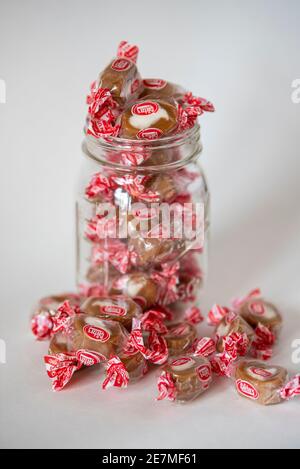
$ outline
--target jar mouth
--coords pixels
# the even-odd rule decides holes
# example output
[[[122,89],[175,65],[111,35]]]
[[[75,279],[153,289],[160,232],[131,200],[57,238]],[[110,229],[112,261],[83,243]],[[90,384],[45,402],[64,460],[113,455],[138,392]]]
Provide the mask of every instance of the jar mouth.
[[[191,128],[181,133],[152,140],[130,139],[118,137],[109,137],[109,140],[105,140],[97,139],[90,135],[86,135],[83,144],[83,151],[86,156],[104,165],[125,171],[156,171],[166,169],[177,168],[186,164],[202,151],[202,146],[200,140],[200,125],[196,124]],[[146,165],[142,164],[136,165],[133,164],[129,165],[119,162],[114,162],[109,159],[105,158],[105,155],[127,152],[137,154],[144,150],[149,151],[153,154],[161,152],[176,152],[176,149],[184,149],[183,157],[178,160],[169,162],[164,164]]]

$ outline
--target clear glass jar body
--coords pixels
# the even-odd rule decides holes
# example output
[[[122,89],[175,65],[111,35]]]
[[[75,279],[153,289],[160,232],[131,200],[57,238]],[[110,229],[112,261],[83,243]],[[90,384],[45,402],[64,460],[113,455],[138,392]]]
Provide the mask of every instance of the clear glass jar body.
[[[146,142],[118,139],[112,139],[106,142],[88,138],[83,142],[84,159],[80,176],[76,209],[77,221],[77,281],[80,291],[85,295],[97,295],[118,294],[133,297],[145,310],[154,306],[169,307],[175,312],[181,312],[191,306],[197,306],[204,286],[207,272],[207,252],[209,221],[209,194],[205,176],[199,162],[202,147],[200,141],[200,130],[198,125],[184,134]]]

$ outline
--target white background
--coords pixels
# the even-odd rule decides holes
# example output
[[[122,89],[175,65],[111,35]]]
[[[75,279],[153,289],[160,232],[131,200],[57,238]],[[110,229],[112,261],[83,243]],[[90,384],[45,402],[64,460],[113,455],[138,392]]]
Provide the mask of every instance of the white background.
[[[139,68],[144,76],[156,76],[175,81],[214,102],[217,112],[202,118],[203,160],[212,195],[212,230],[209,285],[203,305],[204,314],[214,302],[227,303],[232,296],[243,294],[257,286],[283,310],[285,321],[280,348],[276,349],[273,361],[284,365],[292,372],[300,371],[300,365],[292,362],[292,341],[300,337],[300,245],[299,182],[300,104],[293,104],[291,82],[300,76],[300,3],[296,0],[216,1],[184,0],[42,1],[0,0],[0,78],[5,79],[7,88],[7,103],[0,105],[0,206],[1,210],[0,255],[1,288],[0,337],[7,343],[7,364],[0,364],[0,446],[5,447],[43,447],[132,448],[299,447],[300,400],[265,408],[238,397],[229,381],[218,381],[208,393],[190,405],[178,406],[165,402],[155,403],[156,388],[153,375],[124,392],[116,390],[101,392],[98,370],[88,370],[75,377],[71,386],[60,393],[52,393],[41,359],[48,345],[34,342],[29,332],[28,319],[31,306],[42,295],[74,288],[75,253],[74,242],[74,189],[81,162],[80,148],[85,111],[85,96],[89,84],[112,57],[120,40],[125,39],[140,46]]]

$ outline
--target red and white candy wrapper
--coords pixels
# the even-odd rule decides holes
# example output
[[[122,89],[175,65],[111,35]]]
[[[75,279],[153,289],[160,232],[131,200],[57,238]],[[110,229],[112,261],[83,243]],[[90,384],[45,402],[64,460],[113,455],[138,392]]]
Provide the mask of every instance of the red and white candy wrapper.
[[[121,152],[120,157],[121,163],[127,166],[138,166],[142,164],[150,158],[151,154],[151,150],[149,148],[141,146],[139,147],[133,147],[132,150],[126,151]]]
[[[118,186],[123,188],[131,196],[139,201],[150,202],[160,202],[160,196],[158,192],[150,190],[146,188],[146,184],[149,180],[151,176],[127,174],[123,176],[111,176],[111,180]]]
[[[298,374],[290,380],[280,391],[280,395],[281,399],[286,400],[288,400],[296,396],[300,395],[300,374]]]
[[[74,373],[84,366],[90,367],[103,361],[103,356],[94,351],[81,349],[74,353],[59,353],[51,355],[46,355],[44,358],[47,373],[52,382],[52,389],[55,391],[60,391],[66,386],[71,379]]]
[[[261,295],[261,290],[258,288],[251,290],[247,295],[243,297],[239,297],[233,298],[231,302],[232,306],[234,309],[235,310],[239,309],[245,302],[252,298],[260,297]]]
[[[181,132],[188,129],[192,128],[194,126],[198,116],[202,115],[205,112],[213,112],[215,111],[214,107],[212,103],[203,98],[193,96],[190,92],[184,95],[182,103],[178,105],[178,127],[177,132]]]
[[[259,323],[255,330],[255,338],[252,343],[250,352],[253,357],[259,359],[266,361],[272,357],[273,351],[272,347],[275,343],[276,339],[275,334],[267,327]]]
[[[52,330],[53,334],[54,334],[60,331],[66,331],[68,330],[68,326],[71,318],[80,313],[80,308],[77,306],[71,306],[69,301],[65,301],[57,310],[56,314],[53,318],[53,328]]]
[[[31,320],[31,328],[32,332],[36,339],[40,341],[50,339],[52,334],[53,324],[52,315],[48,312],[41,312],[41,313],[34,316]]]
[[[74,373],[82,367],[82,364],[78,360],[75,354],[60,353],[53,355],[45,355],[44,360],[46,366],[46,370],[49,377],[52,381],[52,388],[54,391],[58,391],[62,390],[71,379]]]
[[[134,251],[129,251],[128,246],[118,239],[110,239],[107,245],[100,246],[98,245],[94,247],[92,254],[92,263],[95,265],[100,265],[106,262],[110,262],[120,273],[124,274],[129,271],[132,265],[135,265],[137,255]]]
[[[203,317],[200,309],[196,307],[191,307],[187,309],[184,316],[185,321],[186,321],[191,324],[195,325],[200,323],[204,321],[204,319]]]
[[[170,373],[163,371],[160,376],[157,385],[159,393],[157,400],[161,400],[166,399],[173,401],[176,399],[176,395],[177,393],[175,384]]]
[[[154,331],[159,334],[166,334],[168,331],[168,329],[164,323],[165,318],[165,314],[158,310],[152,309],[147,311],[142,315],[141,320],[142,327],[144,331],[148,331],[149,332]]]
[[[108,123],[113,121],[116,117],[113,111],[118,108],[112,97],[108,89],[103,88],[99,88],[95,80],[91,85],[90,90],[90,94],[87,98],[88,110],[89,115],[97,121],[103,121]]]
[[[117,50],[117,57],[121,58],[123,57],[128,59],[132,62],[136,64],[138,56],[139,52],[139,48],[135,45],[131,45],[126,41],[124,40],[120,42],[120,43]]]
[[[102,384],[102,388],[105,389],[109,387],[113,387],[126,388],[129,382],[129,374],[126,369],[125,365],[122,362],[118,356],[114,355],[109,360],[106,365],[106,370],[107,376]]]
[[[142,81],[135,65],[138,55],[138,47],[130,44],[123,40],[119,45],[116,59],[101,74],[98,80],[93,82],[90,88],[90,93],[87,97],[88,111],[88,117],[86,129],[87,135],[92,135],[95,139],[104,138],[115,137],[119,134],[120,126],[117,121],[122,110],[121,106],[123,106],[126,102],[136,98],[143,89]],[[118,77],[116,80],[116,76],[121,74],[125,72],[127,76]]]
[[[212,355],[216,352],[216,344],[214,340],[212,338],[208,337],[202,337],[204,338],[195,339],[195,340],[191,348],[190,352],[196,356],[201,356],[208,357]]]
[[[161,272],[153,271],[151,275],[152,280],[154,280],[158,287],[158,303],[162,305],[167,305],[172,303],[176,301],[179,297],[178,291],[179,281],[179,270],[180,266],[179,262],[172,264],[163,264]]]
[[[100,173],[95,173],[92,177],[87,187],[86,186],[85,194],[88,200],[93,201],[99,199],[107,201],[111,201],[113,198],[113,192],[117,187],[117,185],[111,177],[104,175]]]
[[[237,333],[233,333],[223,338],[224,351],[213,356],[210,361],[212,366],[212,369],[214,373],[220,376],[225,376],[229,377],[231,376],[234,363],[240,356],[245,356],[249,348],[249,340],[248,336],[244,332],[243,334]]]
[[[135,318],[134,317],[132,326],[132,330],[129,337],[127,345],[125,349],[125,353],[130,354],[134,354],[137,350],[143,355],[145,359],[154,364],[160,365],[166,362],[168,357],[168,351],[167,344],[164,338],[153,330],[151,331],[147,340],[147,346],[145,345],[143,336],[142,332],[141,321]]]
[[[34,316],[31,321],[31,329],[33,333],[37,340],[44,340],[49,339],[57,332],[66,328],[67,324],[69,318],[80,312],[80,308],[76,305],[72,306],[68,300],[67,300],[61,304],[56,311],[46,312],[48,311],[42,311]]]
[[[217,305],[219,304],[214,304],[208,314],[207,323],[212,326],[217,326],[221,321],[229,312],[230,311],[228,307]]]

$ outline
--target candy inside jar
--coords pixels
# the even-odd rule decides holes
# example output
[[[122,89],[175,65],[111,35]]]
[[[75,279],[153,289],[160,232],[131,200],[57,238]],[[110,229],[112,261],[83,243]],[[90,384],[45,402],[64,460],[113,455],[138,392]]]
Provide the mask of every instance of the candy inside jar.
[[[126,295],[139,303],[145,311],[155,305],[173,305],[184,310],[190,305],[197,305],[205,281],[208,232],[209,226],[209,195],[204,174],[198,162],[201,149],[199,129],[197,125],[185,132],[156,140],[144,142],[113,137],[107,141],[91,139],[88,135],[83,146],[84,152],[87,157],[84,162],[77,203],[77,283],[87,291],[91,285],[98,285],[105,295]],[[139,166],[126,163],[139,161],[141,157]],[[168,164],[161,163],[164,153]],[[146,165],[151,158],[152,165]]]

